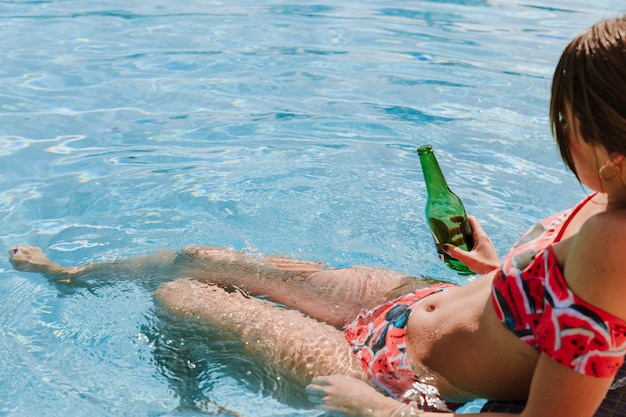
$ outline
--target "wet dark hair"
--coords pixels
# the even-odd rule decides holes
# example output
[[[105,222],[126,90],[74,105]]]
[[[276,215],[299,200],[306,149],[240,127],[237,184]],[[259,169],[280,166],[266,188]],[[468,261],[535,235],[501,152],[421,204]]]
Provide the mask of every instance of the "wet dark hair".
[[[585,142],[593,145],[600,144],[610,153],[615,152],[626,155],[626,16],[600,21],[574,38],[563,52],[554,74],[550,107],[550,117],[553,134],[560,149],[561,155],[566,165],[576,174],[564,124],[568,123],[571,129],[574,120],[564,120],[566,105],[571,107],[573,115],[579,122],[579,132]]]

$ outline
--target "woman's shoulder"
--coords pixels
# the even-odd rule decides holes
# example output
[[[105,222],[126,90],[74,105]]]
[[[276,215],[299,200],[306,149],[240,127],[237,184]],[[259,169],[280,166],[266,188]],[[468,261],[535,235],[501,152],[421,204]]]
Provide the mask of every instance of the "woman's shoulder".
[[[601,248],[605,250],[612,248],[624,254],[623,247],[618,244],[622,242],[626,242],[626,210],[613,210],[611,211],[606,211],[594,214],[585,220],[580,229],[575,240],[579,244],[583,246],[591,246],[599,249]]]
[[[626,294],[626,211],[622,212],[616,210],[595,214],[586,220],[572,242],[568,250],[567,261],[563,272],[569,287],[581,298],[603,310],[626,321],[626,305],[623,301]]]

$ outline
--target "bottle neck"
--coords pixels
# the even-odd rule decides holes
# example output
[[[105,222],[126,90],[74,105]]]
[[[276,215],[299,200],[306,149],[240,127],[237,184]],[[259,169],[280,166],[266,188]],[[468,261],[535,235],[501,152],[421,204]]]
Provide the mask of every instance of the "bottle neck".
[[[449,189],[448,185],[442,172],[434,153],[430,151],[419,156],[422,169],[428,194],[431,195],[435,195],[441,193],[448,193]]]

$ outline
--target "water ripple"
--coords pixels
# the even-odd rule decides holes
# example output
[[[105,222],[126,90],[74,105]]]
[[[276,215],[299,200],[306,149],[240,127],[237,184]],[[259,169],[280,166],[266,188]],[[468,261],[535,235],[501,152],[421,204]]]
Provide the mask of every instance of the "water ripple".
[[[425,192],[415,147],[431,142],[449,182],[502,251],[537,219],[577,202],[584,192],[562,163],[551,138],[547,114],[551,73],[561,50],[573,35],[597,19],[624,8],[619,0],[558,0],[547,6],[538,0],[508,1],[459,0],[385,3],[227,2],[201,0],[192,2],[62,1],[0,1],[2,64],[0,71],[0,162],[4,171],[0,179],[0,245],[6,250],[23,242],[44,247],[54,261],[71,265],[143,254],[202,242],[251,252],[292,254],[338,266],[359,263],[464,282],[438,261],[424,218]],[[320,415],[294,400],[299,394],[262,364],[255,363],[209,329],[173,319],[154,305],[147,283],[154,277],[135,273],[94,276],[94,287],[69,290],[38,276],[14,272],[6,258],[0,261],[0,392],[0,413],[31,415],[161,415],[192,411],[230,415]]]

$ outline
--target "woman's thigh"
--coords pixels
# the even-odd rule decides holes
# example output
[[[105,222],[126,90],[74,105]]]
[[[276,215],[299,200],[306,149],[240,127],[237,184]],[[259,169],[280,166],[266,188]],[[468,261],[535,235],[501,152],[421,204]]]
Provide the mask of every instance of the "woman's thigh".
[[[162,306],[178,314],[202,320],[225,336],[241,341],[247,353],[264,361],[270,361],[273,365],[290,374],[305,386],[316,375],[344,374],[364,380],[367,378],[359,363],[352,355],[342,332],[334,327],[308,317],[297,311],[277,306],[272,303],[252,297],[248,297],[237,291],[229,292],[219,287],[189,279],[179,279],[165,284],[156,291],[156,295]]]
[[[295,308],[308,315],[337,327],[341,327],[353,318],[361,309],[373,307],[384,302],[388,293],[406,280],[412,279],[405,274],[387,269],[356,266],[341,268],[325,268],[323,264],[278,256],[264,256],[252,257],[235,250],[204,246],[192,246],[185,249],[184,253],[194,260],[190,275],[201,281],[216,284],[223,287],[239,287],[254,296],[260,296],[291,308]]]

